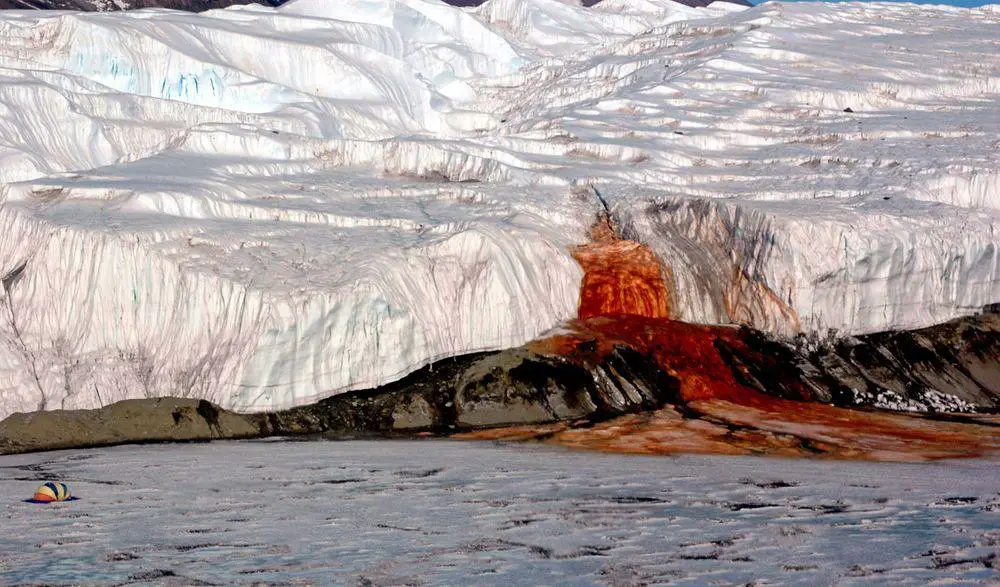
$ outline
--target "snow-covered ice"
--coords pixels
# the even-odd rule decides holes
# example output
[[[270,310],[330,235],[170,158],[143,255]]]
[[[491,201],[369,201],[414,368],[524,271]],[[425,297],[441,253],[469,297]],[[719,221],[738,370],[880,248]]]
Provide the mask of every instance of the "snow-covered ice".
[[[955,583],[996,583],[1000,553],[1000,467],[992,461],[960,461],[915,465],[710,457],[656,458],[569,452],[549,448],[431,441],[378,441],[370,442],[228,442],[165,446],[135,446],[0,457],[0,514],[4,536],[0,544],[0,582],[44,584],[360,584],[383,585],[418,584],[745,584],[849,585]],[[42,506],[22,502],[44,479],[63,479],[80,501]]]
[[[456,9],[432,0],[295,0],[278,9],[249,6],[196,14],[159,10],[105,14],[0,12],[0,277],[4,278],[0,356],[0,416],[24,410],[93,407],[128,397],[188,394],[244,411],[282,408],[390,381],[443,356],[520,345],[575,315],[582,273],[569,252],[607,204],[627,236],[648,244],[669,268],[676,318],[702,322],[743,322],[779,333],[836,329],[849,333],[922,326],[971,312],[1000,298],[1000,51],[1000,10],[881,4],[778,4],[747,9],[723,3],[695,9],[665,0],[606,0],[589,10],[560,0],[491,0],[477,9]]]

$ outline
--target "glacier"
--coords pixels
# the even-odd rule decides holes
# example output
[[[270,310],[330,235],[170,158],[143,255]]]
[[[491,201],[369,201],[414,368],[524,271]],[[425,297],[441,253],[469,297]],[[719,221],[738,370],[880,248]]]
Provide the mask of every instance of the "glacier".
[[[576,316],[583,272],[571,254],[600,214],[608,213],[623,236],[648,245],[663,263],[675,318],[696,322],[745,324],[781,335],[917,328],[975,312],[1000,299],[1000,6],[966,9],[898,4],[766,4],[749,9],[721,2],[697,9],[666,0],[606,0],[588,9],[563,0],[490,0],[478,8],[455,8],[433,0],[294,0],[277,9],[250,5],[194,14],[160,9],[108,13],[0,11],[0,418],[22,410],[99,407],[126,398],[172,395],[205,398],[231,410],[254,412],[307,404],[340,392],[377,386],[451,355],[522,345]]]

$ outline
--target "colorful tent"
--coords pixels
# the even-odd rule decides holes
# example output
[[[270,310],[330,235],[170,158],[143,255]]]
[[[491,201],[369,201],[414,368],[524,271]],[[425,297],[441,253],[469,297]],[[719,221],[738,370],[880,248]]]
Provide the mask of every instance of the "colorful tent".
[[[60,482],[46,482],[37,489],[33,497],[29,502],[38,503],[47,503],[61,501],[68,501],[73,499],[67,486]]]

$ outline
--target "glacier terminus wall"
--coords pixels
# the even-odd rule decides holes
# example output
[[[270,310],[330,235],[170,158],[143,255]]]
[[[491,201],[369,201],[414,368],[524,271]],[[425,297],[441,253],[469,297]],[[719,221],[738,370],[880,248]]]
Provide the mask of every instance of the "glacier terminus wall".
[[[111,13],[0,11],[0,419],[15,411],[96,407],[126,398],[174,395],[204,398],[241,412],[279,409],[393,381],[424,365],[458,354],[520,345],[576,316],[583,272],[572,256],[600,214],[609,214],[620,235],[648,246],[662,263],[674,317],[693,322],[746,324],[781,335],[835,331],[851,334],[925,326],[977,311],[1000,297],[1000,7],[966,9],[890,4],[793,4],[684,6],[667,0],[605,0],[589,9],[563,0],[490,0],[477,8],[456,8],[434,0],[292,0],[278,9],[249,5],[195,14],[156,9]]]

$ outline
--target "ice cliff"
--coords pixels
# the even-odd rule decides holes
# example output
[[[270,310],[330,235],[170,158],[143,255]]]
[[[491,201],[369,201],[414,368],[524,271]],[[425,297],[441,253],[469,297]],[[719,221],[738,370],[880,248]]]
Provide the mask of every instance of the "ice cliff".
[[[576,316],[583,273],[572,252],[587,242],[597,214],[608,212],[620,234],[647,247],[661,262],[672,317],[695,322],[740,322],[778,333],[839,331],[853,333],[932,325],[1000,300],[1000,159],[1000,10],[869,4],[686,7],[668,0],[605,0],[591,9],[558,0],[493,0],[470,10],[428,0],[295,0],[275,10],[253,5],[193,14],[156,9],[102,14],[0,11],[0,418],[14,411],[99,406],[130,397],[200,396],[241,412],[281,408],[391,381],[442,357],[521,344]]]

